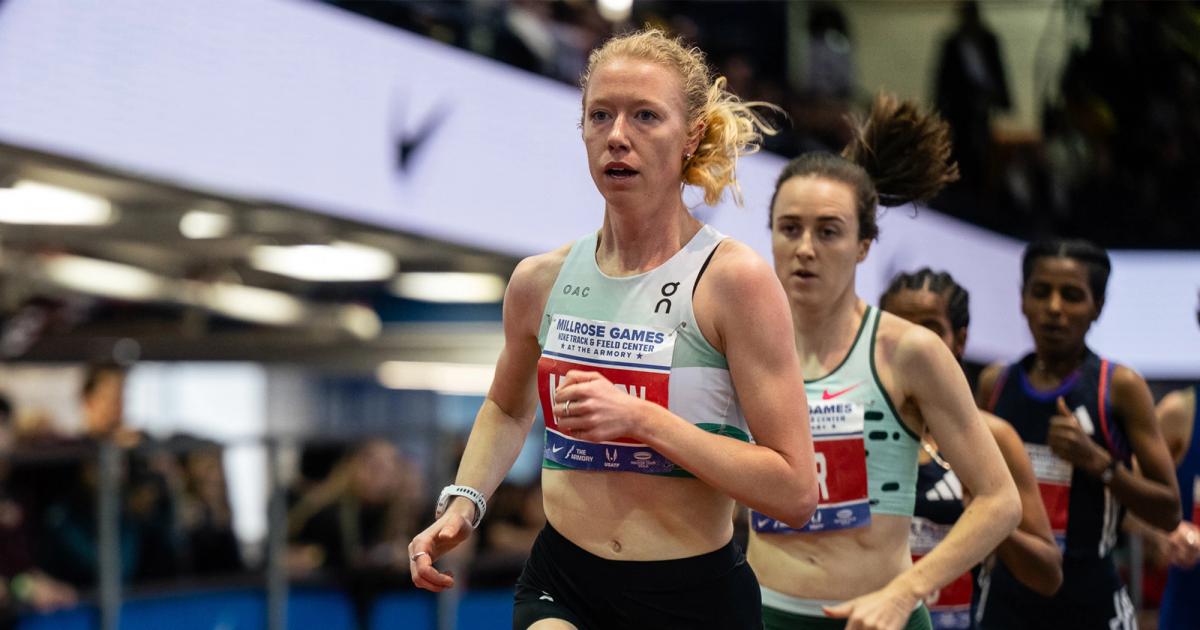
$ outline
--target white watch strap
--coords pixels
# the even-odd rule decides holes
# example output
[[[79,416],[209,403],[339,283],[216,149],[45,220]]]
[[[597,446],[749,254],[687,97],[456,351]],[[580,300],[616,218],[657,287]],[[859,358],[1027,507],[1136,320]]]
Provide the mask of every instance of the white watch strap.
[[[477,528],[481,522],[486,510],[486,501],[482,493],[475,489],[468,486],[456,485],[449,485],[442,490],[438,505],[436,517],[440,518],[448,506],[453,496],[461,496],[469,499],[475,504],[476,510],[475,517],[471,524],[473,528]]]

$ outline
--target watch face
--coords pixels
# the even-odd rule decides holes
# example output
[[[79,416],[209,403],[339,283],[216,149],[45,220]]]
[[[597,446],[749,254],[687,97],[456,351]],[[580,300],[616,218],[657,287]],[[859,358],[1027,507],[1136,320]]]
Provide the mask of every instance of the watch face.
[[[1104,468],[1100,476],[1101,481],[1106,484],[1110,483],[1115,474],[1116,462],[1115,460],[1111,464]]]

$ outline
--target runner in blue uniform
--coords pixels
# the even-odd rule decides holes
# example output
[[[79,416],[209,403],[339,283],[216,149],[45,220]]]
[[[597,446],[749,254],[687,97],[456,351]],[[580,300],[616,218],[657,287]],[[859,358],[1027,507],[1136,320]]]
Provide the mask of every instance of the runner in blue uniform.
[[[526,258],[513,273],[504,302],[505,344],[491,389],[476,419],[454,483],[442,493],[436,522],[412,540],[409,549],[414,584],[438,592],[456,581],[433,563],[468,536],[485,511],[486,501],[512,465],[540,407],[546,427],[542,482],[547,521],[517,586],[513,624],[516,628],[762,628],[756,578],[731,538],[734,500],[789,523],[806,523],[816,504],[815,468],[787,300],[769,266],[748,247],[724,237],[692,216],[682,198],[683,183],[698,185],[711,205],[733,186],[735,160],[757,144],[764,124],[711,75],[700,52],[651,29],[617,37],[592,53],[583,81],[582,133],[590,174],[605,202],[601,228],[550,253]],[[495,165],[521,177],[520,164]],[[538,173],[528,173],[534,191]]]
[[[776,272],[791,301],[797,348],[805,372],[820,491],[817,514],[801,528],[753,512],[748,556],[762,584],[765,626],[770,630],[834,627],[884,629],[929,628],[930,620],[922,602],[984,558],[1014,529],[1021,517],[1019,498],[996,445],[980,418],[965,378],[949,348],[928,330],[868,306],[855,292],[855,271],[878,234],[876,215],[880,197],[894,204],[931,197],[955,176],[946,124],[909,103],[880,95],[844,155],[807,154],[788,163],[777,181],[769,221]],[[974,499],[942,544],[914,565],[907,544],[915,497],[920,436],[930,430]]]
[[[1110,264],[1106,251],[1086,241],[1053,240],[1030,244],[1023,256],[1022,308],[1034,340],[1035,351],[1012,365],[992,365],[981,374],[977,395],[978,403],[1014,426],[1030,455],[1056,539],[1064,554],[1064,582],[1058,593],[1048,599],[1021,585],[1001,562],[988,576],[981,593],[980,628],[1068,628],[1111,630],[1135,627],[1133,605],[1116,571],[1111,554],[1124,507],[1155,527],[1173,531],[1180,521],[1179,497],[1168,451],[1154,417],[1153,399],[1144,380],[1132,370],[1099,357],[1086,345],[1085,336],[1103,308]],[[1142,474],[1134,475],[1130,462],[1135,455]]]
[[[1157,410],[1160,426],[1176,466],[1176,476],[1180,491],[1183,519],[1174,531],[1163,535],[1167,556],[1171,563],[1161,605],[1159,623],[1160,630],[1179,630],[1200,628],[1200,567],[1196,566],[1200,558],[1200,430],[1200,408],[1197,404],[1197,386],[1170,392],[1159,404]]]

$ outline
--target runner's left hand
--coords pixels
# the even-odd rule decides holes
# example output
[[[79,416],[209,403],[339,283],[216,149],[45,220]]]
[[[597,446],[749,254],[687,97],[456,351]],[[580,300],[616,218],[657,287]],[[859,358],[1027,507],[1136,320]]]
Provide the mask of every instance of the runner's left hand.
[[[569,430],[572,437],[594,442],[608,441],[622,437],[636,437],[640,407],[648,403],[632,396],[597,372],[571,370],[565,376],[555,393],[554,408],[559,427]]]
[[[882,589],[850,600],[836,606],[828,606],[823,608],[827,617],[834,618],[847,619],[846,630],[900,630],[905,627],[917,604],[916,598],[891,585]]]
[[[1109,463],[1109,455],[1091,439],[1083,430],[1078,420],[1066,405],[1061,395],[1058,399],[1058,414],[1051,417],[1047,440],[1048,445],[1057,456],[1094,476],[1098,476]]]

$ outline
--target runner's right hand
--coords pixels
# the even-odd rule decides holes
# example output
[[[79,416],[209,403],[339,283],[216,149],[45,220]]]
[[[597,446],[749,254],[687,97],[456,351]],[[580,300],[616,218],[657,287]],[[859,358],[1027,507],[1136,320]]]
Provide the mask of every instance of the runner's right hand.
[[[440,592],[454,586],[455,582],[452,572],[441,572],[432,564],[470,537],[472,530],[470,515],[454,507],[461,502],[455,501],[439,519],[415,537],[408,546],[410,562],[410,571],[413,582],[417,587],[434,592]]]
[[[1200,528],[1185,519],[1168,537],[1168,557],[1171,563],[1185,569],[1189,569],[1197,565],[1200,560]]]

